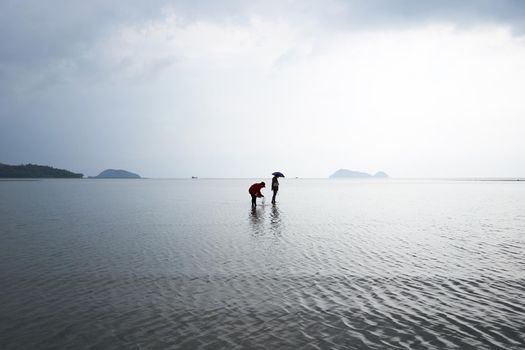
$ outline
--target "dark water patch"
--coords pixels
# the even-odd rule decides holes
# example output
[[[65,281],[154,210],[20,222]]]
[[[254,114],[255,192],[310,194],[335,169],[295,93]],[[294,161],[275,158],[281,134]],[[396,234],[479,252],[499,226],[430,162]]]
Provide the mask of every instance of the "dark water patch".
[[[386,278],[339,276],[271,276],[238,275],[234,276],[168,277],[147,278],[130,275],[126,277],[72,276],[61,280],[35,279],[20,279],[13,276],[2,278],[2,315],[0,325],[2,348],[33,348],[96,347],[115,348],[132,346],[149,348],[197,345],[206,348],[228,347],[281,348],[308,347],[325,349],[334,348],[379,348],[384,347],[437,349],[445,347],[501,349],[517,348],[524,344],[525,304],[522,299],[506,300],[490,286],[507,284],[510,294],[520,293],[525,281],[451,279],[443,278]],[[466,286],[484,286],[483,299],[477,290]],[[443,289],[448,292],[441,295],[432,292]]]

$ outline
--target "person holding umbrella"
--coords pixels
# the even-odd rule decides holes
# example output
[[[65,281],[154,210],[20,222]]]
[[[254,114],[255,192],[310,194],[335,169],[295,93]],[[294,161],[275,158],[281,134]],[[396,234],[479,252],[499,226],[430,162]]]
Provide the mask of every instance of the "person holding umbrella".
[[[265,188],[265,182],[260,182],[262,183],[256,183],[250,186],[249,191],[250,194],[252,199],[252,208],[255,208],[256,206],[256,198],[259,197],[264,197],[260,192],[262,188]]]
[[[276,203],[275,199],[279,188],[279,184],[278,179],[280,177],[284,177],[284,175],[280,172],[275,172],[271,175],[273,175],[272,182],[272,186],[271,188],[273,192],[272,200],[272,204],[274,204]]]

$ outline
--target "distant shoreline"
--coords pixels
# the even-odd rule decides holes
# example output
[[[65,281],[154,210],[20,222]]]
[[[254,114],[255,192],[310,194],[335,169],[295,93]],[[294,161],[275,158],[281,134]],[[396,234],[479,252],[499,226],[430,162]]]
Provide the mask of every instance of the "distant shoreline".
[[[24,181],[39,181],[42,179],[38,178],[0,178],[0,182],[7,182]],[[53,179],[55,179],[54,177]]]
[[[11,165],[0,163],[0,178],[7,179],[27,179],[50,178],[82,178],[84,174],[80,173],[75,173],[68,170],[56,168],[50,166],[46,166],[34,164],[28,163],[30,164]]]

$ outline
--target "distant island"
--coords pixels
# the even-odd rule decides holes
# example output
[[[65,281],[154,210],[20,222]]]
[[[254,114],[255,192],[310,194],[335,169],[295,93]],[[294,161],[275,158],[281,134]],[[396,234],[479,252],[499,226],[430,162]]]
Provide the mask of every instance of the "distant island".
[[[388,175],[384,172],[380,171],[373,175],[367,173],[345,169],[339,169],[331,175],[330,174],[329,178],[388,178]]]
[[[141,177],[140,175],[125,170],[117,169],[107,169],[103,171],[98,175],[93,177],[89,177],[89,178],[98,179],[100,178],[105,179],[115,178],[115,179],[119,178],[132,179],[140,179]]]
[[[9,165],[0,163],[0,178],[82,178],[84,174],[78,173],[74,173],[67,170],[54,168],[49,166],[45,166],[33,164],[17,165]]]

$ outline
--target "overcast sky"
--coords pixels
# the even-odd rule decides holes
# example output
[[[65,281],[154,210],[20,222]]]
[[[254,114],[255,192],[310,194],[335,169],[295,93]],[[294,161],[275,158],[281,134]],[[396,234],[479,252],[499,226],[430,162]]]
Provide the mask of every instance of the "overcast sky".
[[[122,168],[149,177],[267,177],[277,169],[292,177],[326,177],[339,168],[373,172],[382,170],[394,177],[416,177],[525,176],[525,0],[422,1],[418,0],[308,1],[138,1],[4,0],[0,2],[0,162],[46,164],[94,176],[106,168]]]

